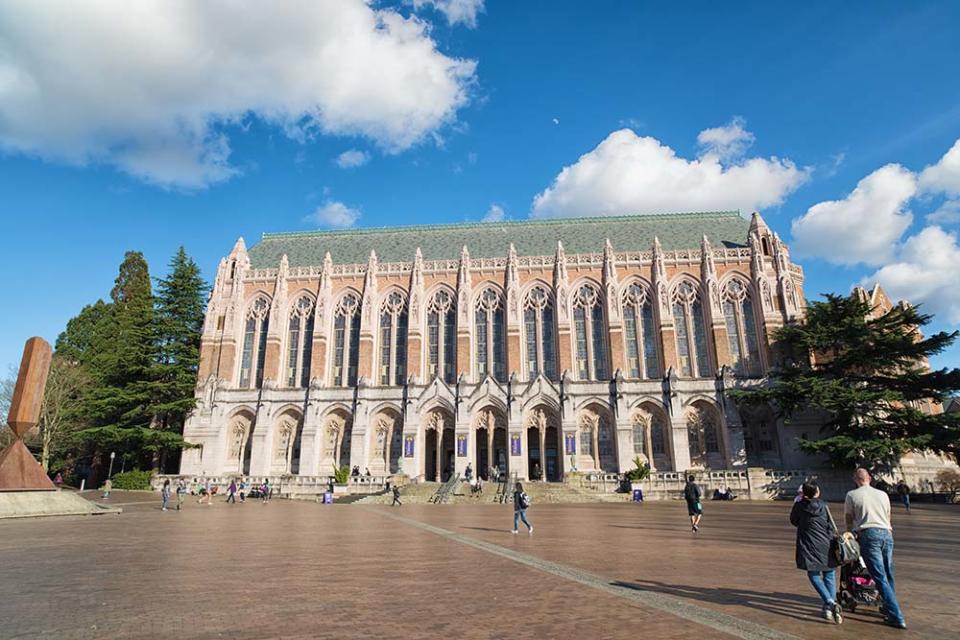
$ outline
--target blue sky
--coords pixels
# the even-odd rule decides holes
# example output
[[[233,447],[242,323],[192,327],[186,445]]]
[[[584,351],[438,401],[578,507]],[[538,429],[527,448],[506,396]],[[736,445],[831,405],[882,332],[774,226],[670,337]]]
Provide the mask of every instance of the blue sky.
[[[955,275],[960,269],[960,146],[948,154],[960,137],[960,4],[953,2],[810,3],[802,7],[702,3],[429,1],[373,4],[344,0],[334,3],[291,3],[267,14],[230,12],[218,3],[146,3],[132,16],[117,2],[52,5],[15,1],[0,7],[0,249],[6,311],[0,320],[0,366],[17,363],[24,339],[39,334],[52,341],[82,306],[108,294],[124,250],[142,250],[157,276],[181,243],[211,279],[218,260],[240,235],[251,245],[262,232],[348,225],[369,226],[543,216],[758,207],[807,271],[806,292],[839,291],[877,276],[892,293],[923,302],[945,330],[960,326],[960,298]],[[936,366],[960,366],[960,346],[934,362]]]

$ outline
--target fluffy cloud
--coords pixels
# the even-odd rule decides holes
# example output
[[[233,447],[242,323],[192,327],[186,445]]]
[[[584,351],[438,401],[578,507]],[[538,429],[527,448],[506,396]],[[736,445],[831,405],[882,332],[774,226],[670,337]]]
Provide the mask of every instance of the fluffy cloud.
[[[414,9],[418,10],[428,6],[442,13],[446,16],[449,26],[461,23],[470,28],[476,28],[478,15],[484,11],[484,0],[413,0]]]
[[[370,158],[369,154],[363,151],[351,149],[339,154],[334,161],[337,166],[343,169],[354,168],[362,166],[368,162]]]
[[[696,159],[688,160],[677,156],[674,150],[652,137],[641,137],[628,128],[614,131],[595,148],[561,171],[551,186],[535,197],[532,209],[533,217],[552,217],[731,209],[750,211],[778,204],[808,178],[809,170],[796,167],[790,160],[773,157],[741,159],[732,163],[726,162],[731,151],[753,137],[735,122],[731,126],[702,131],[700,135],[704,153]],[[727,158],[721,158],[720,149],[728,153]]]
[[[949,224],[960,222],[960,200],[947,200],[935,211],[925,216],[928,222]]]
[[[798,255],[817,256],[832,262],[851,265],[859,263],[880,264],[893,257],[896,243],[912,222],[912,215],[904,207],[916,193],[917,181],[913,173],[899,165],[891,164],[880,168],[861,180],[853,191],[843,200],[821,202],[809,208],[807,213],[792,222],[793,245]]]
[[[919,186],[922,191],[928,193],[943,193],[955,197],[960,196],[960,138],[955,143],[936,164],[930,166],[923,170],[919,177]]]
[[[359,209],[350,207],[339,201],[328,201],[316,209],[307,219],[319,226],[337,228],[344,228],[353,226],[359,218],[362,213]]]
[[[914,303],[923,303],[925,311],[945,315],[948,321],[955,324],[960,323],[960,289],[957,285],[957,275],[960,271],[960,249],[956,235],[945,231],[938,226],[928,226],[904,243],[895,261],[882,267],[862,282],[866,286],[878,280],[893,299],[904,299]]]
[[[491,204],[488,210],[482,219],[483,222],[499,222],[505,220],[505,210],[500,206],[496,204]]]
[[[455,119],[457,110],[467,102],[476,62],[448,57],[438,50],[426,23],[415,17],[405,18],[392,9],[375,9],[363,0],[293,0],[280,9],[268,3],[237,4],[228,0],[146,0],[132,4],[120,0],[0,3],[0,149],[71,163],[105,162],[142,179],[164,185],[200,187],[229,178],[236,170],[229,164],[230,144],[223,128],[255,116],[301,141],[318,134],[365,136],[388,152],[398,152],[421,141]]]
[[[702,149],[702,155],[714,155],[723,161],[732,160],[742,157],[745,152],[753,143],[755,139],[754,135],[745,129],[745,120],[741,117],[736,117],[726,126],[705,129],[698,134],[697,140]]]

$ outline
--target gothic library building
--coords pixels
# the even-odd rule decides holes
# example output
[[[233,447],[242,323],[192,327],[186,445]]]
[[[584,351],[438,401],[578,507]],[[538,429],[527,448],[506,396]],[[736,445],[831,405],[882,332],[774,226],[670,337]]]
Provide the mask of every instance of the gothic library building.
[[[358,466],[374,475],[403,474],[412,479],[442,480],[470,464],[484,478],[494,467],[524,479],[561,480],[566,471],[624,472],[638,455],[658,471],[739,469],[747,465],[798,469],[809,462],[793,447],[794,438],[818,426],[800,421],[785,426],[769,411],[741,414],[725,394],[730,388],[761,383],[770,362],[770,332],[803,312],[803,269],[791,262],[788,248],[756,213],[747,221],[737,211],[268,234],[248,250],[241,239],[220,263],[203,329],[198,406],[185,428],[186,440],[203,446],[183,452],[181,472],[188,475],[329,476],[336,465]]]

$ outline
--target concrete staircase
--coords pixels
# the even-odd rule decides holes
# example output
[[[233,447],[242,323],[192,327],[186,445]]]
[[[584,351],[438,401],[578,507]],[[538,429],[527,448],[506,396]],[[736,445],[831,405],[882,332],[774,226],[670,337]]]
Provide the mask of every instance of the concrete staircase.
[[[630,502],[629,494],[610,493],[594,491],[571,484],[538,482],[523,482],[524,491],[531,497],[532,504],[552,504]],[[470,486],[464,482],[459,484],[454,493],[450,495],[446,504],[495,504],[496,483],[485,483],[483,496],[477,496],[470,493]],[[404,504],[427,504],[441,484],[433,482],[407,484],[401,488],[401,499]],[[388,493],[381,495],[370,495],[354,501],[358,504],[391,504],[393,495]]]

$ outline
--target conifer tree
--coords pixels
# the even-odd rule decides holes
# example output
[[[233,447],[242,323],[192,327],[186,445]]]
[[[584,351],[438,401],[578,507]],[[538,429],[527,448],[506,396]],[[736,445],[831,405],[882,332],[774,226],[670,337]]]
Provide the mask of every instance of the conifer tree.
[[[778,409],[787,421],[807,410],[821,411],[827,417],[821,438],[798,440],[802,451],[825,455],[833,466],[840,468],[863,466],[875,471],[889,471],[908,451],[929,451],[957,456],[960,439],[960,415],[922,411],[923,406],[942,401],[960,389],[960,369],[930,370],[927,359],[943,351],[956,340],[959,332],[939,332],[925,338],[920,331],[933,319],[912,306],[898,306],[884,314],[874,314],[870,304],[854,296],[827,295],[825,301],[810,303],[804,320],[779,328],[773,337],[783,361],[771,373],[768,386],[730,393],[739,403],[768,404]]]
[[[182,246],[171,260],[168,276],[157,281],[156,310],[155,314],[157,335],[157,361],[155,366],[154,409],[159,429],[182,433],[184,420],[195,405],[194,391],[196,386],[200,355],[200,340],[205,311],[205,295],[207,287],[196,264],[186,253]]]

